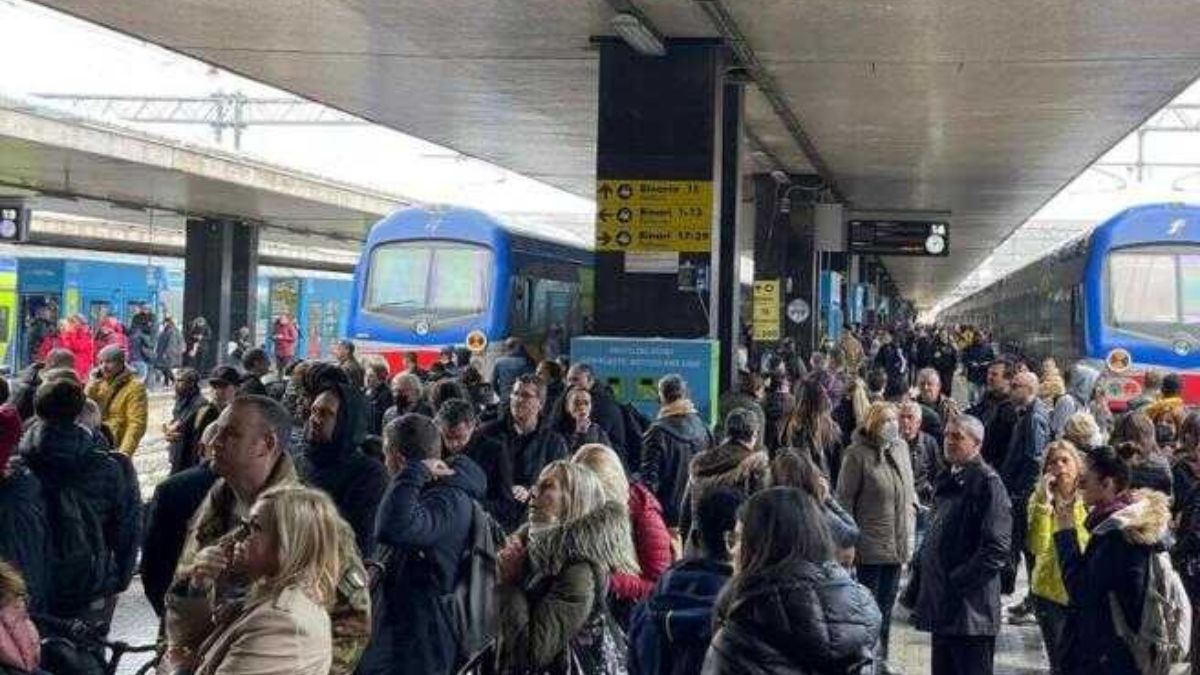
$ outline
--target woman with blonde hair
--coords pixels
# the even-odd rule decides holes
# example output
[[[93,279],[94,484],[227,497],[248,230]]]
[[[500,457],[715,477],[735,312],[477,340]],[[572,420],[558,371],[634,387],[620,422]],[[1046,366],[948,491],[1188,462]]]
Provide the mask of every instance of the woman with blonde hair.
[[[1069,441],[1077,450],[1085,454],[1096,448],[1103,446],[1105,440],[1100,428],[1091,412],[1076,412],[1068,418],[1064,427],[1062,436],[1063,440]]]
[[[876,402],[870,407],[864,424],[855,430],[850,446],[845,450],[836,492],[838,500],[858,524],[860,531],[856,552],[857,579],[873,593],[883,616],[879,654],[886,672],[891,611],[898,593],[901,567],[911,558],[910,541],[917,502],[909,449],[900,434],[897,408],[890,403]]]
[[[1085,468],[1081,454],[1070,441],[1056,440],[1047,445],[1041,469],[1041,477],[1029,504],[1027,546],[1034,556],[1034,561],[1030,589],[1034,610],[1042,635],[1052,674],[1062,673],[1062,635],[1070,603],[1054,541],[1056,506],[1071,507],[1074,517],[1074,531],[1081,551],[1085,549],[1089,535],[1085,523],[1088,512],[1083,500],[1079,496],[1079,480]]]
[[[619,662],[623,666],[626,657],[607,606],[605,590],[610,572],[637,573],[637,564],[631,553],[628,515],[623,504],[610,499],[596,473],[582,464],[558,460],[544,467],[531,494],[528,521],[498,554],[500,612],[498,650],[500,672],[566,672],[572,663],[583,665],[583,672],[607,672]]]
[[[40,659],[40,638],[36,628],[30,619],[27,608],[28,594],[24,580],[16,568],[4,561],[0,561],[0,673],[33,673],[39,671]]]
[[[201,647],[196,652],[194,675],[221,673],[255,673],[259,675],[328,675],[332,661],[332,632],[328,610],[335,598],[340,563],[339,538],[343,524],[331,499],[320,490],[290,485],[270,489],[259,496],[237,534],[232,563],[251,581],[250,590],[239,611],[220,623]]]
[[[627,480],[620,458],[611,448],[600,444],[586,444],[577,451],[571,461],[588,467],[597,475],[609,500],[626,505],[630,521],[632,540],[640,573],[614,573],[611,579],[611,591],[621,605],[616,612],[621,616],[635,603],[648,597],[658,579],[672,562],[671,536],[663,518],[661,505],[643,484]]]

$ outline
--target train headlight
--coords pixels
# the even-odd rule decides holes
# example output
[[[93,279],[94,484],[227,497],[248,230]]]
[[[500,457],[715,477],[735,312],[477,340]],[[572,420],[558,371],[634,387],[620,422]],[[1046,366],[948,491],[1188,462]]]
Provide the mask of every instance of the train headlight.
[[[1194,347],[1193,343],[1188,338],[1181,338],[1173,341],[1173,350],[1178,356],[1185,357],[1189,355],[1193,351]]]

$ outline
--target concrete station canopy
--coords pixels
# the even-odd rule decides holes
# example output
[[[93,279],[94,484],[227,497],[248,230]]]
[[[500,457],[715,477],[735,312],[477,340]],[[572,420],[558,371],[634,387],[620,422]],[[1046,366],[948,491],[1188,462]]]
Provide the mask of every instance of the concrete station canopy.
[[[356,245],[375,221],[406,203],[394,197],[215,150],[206,149],[123,128],[71,118],[0,99],[0,196],[28,197],[36,207],[94,217],[98,203],[127,208],[124,218],[137,210],[165,212],[176,216],[219,217],[254,221],[279,231],[273,238],[298,239],[319,235]]]
[[[1200,66],[1200,42],[1194,39],[1200,8],[1194,0],[1100,0],[1092,2],[1025,0],[633,0],[642,13],[667,37],[714,37],[739,32],[777,86],[779,94],[812,143],[806,149],[755,86],[748,95],[747,126],[767,154],[797,173],[820,167],[854,208],[952,211],[951,256],[946,259],[891,259],[886,261],[902,292],[922,306],[932,305],[1078,172],[1195,78]],[[265,0],[232,3],[221,0],[38,0],[43,4],[148,40],[422,138],[487,160],[588,197],[593,196],[598,61],[588,37],[611,34],[610,20],[629,0],[527,0],[516,2],[465,0],[348,0],[340,2]]]

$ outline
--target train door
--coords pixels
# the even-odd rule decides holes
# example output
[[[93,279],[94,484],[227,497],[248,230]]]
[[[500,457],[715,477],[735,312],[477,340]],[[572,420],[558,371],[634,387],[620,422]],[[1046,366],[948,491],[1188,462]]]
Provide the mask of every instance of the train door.
[[[46,293],[30,293],[19,295],[19,312],[22,329],[17,340],[17,354],[13,360],[18,368],[30,365],[35,359],[41,342],[56,332],[60,314],[61,298],[58,294]]]

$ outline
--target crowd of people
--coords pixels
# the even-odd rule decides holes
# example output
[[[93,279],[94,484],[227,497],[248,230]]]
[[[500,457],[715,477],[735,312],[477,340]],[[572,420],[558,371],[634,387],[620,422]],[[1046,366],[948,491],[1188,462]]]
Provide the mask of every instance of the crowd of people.
[[[519,339],[509,339],[487,374],[467,350],[447,348],[426,368],[410,353],[399,370],[341,340],[330,362],[294,359],[294,326],[275,323],[271,348],[235,343],[214,370],[170,367],[175,404],[164,427],[172,470],[144,508],[130,459],[147,428],[145,385],[121,344],[104,345],[81,375],[78,352],[56,344],[0,394],[0,593],[0,616],[11,640],[0,639],[0,664],[67,673],[62,645],[29,651],[44,616],[85,621],[104,630],[135,573],[162,624],[161,672],[314,675],[433,673],[897,673],[890,628],[900,620],[932,634],[932,673],[992,673],[997,636],[1008,623],[1037,622],[1052,673],[1157,673],[1186,662],[1192,630],[1190,599],[1200,588],[1200,414],[1185,407],[1177,374],[1147,373],[1144,395],[1113,416],[1095,370],[1083,362],[1065,369],[998,351],[981,331],[947,327],[849,331],[804,359],[788,339],[761,357],[717,403],[712,426],[681,376],[665,373],[657,383],[659,406],[652,418],[620,400],[589,365],[557,357],[535,362]],[[1003,603],[1024,571],[1028,596]],[[949,395],[959,376],[969,391]]]

